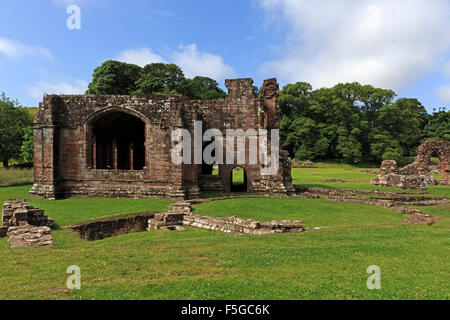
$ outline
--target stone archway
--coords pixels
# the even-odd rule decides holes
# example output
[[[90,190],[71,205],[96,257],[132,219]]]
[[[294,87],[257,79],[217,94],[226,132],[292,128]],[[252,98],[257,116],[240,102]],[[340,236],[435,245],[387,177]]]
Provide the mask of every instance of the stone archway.
[[[90,137],[88,145],[90,146],[88,161],[88,165],[93,169],[116,170],[142,170],[145,166],[146,161],[145,142],[145,122],[138,118],[128,113],[114,110],[101,115],[94,120],[89,125]]]
[[[235,166],[231,171],[231,175],[230,179],[231,183],[231,192],[246,192],[248,191],[247,180],[247,174],[245,170],[242,166]]]
[[[378,186],[392,186],[405,189],[426,189],[428,186],[436,184],[446,185],[450,185],[450,141],[427,141],[418,148],[416,160],[415,161],[401,169],[397,169],[397,165],[396,161],[390,160],[383,161],[380,172],[376,178],[371,183]],[[436,181],[430,171],[431,158],[434,156],[439,159],[441,166],[443,179],[440,181]]]
[[[400,170],[399,174],[407,174],[424,175],[422,176],[430,175],[431,158],[436,157],[439,159],[442,170],[443,178],[443,183],[450,185],[450,141],[426,141],[418,148],[416,160],[411,164]]]

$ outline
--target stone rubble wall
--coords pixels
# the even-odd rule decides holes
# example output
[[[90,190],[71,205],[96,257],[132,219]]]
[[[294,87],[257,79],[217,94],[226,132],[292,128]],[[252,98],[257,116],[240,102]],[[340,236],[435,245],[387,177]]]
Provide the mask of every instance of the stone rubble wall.
[[[2,221],[3,227],[23,226],[28,224],[28,225],[40,227],[45,226],[50,228],[54,228],[54,221],[50,218],[44,214],[44,210],[39,209],[35,208],[30,205],[23,199],[12,199],[4,202],[2,212]]]
[[[393,160],[382,161],[380,173],[377,177],[377,179],[372,180],[371,184],[378,186],[391,186],[403,189],[425,189],[431,185],[450,185],[450,141],[426,141],[417,149],[417,156],[414,162],[400,169],[397,168],[397,162]],[[441,165],[443,177],[443,181],[436,181],[431,173],[431,159],[432,155],[438,157]]]
[[[54,221],[43,213],[44,211],[33,207],[27,203],[24,199],[12,199],[7,201],[3,204],[2,215],[2,222],[3,226],[0,229],[0,237],[6,237],[12,248],[23,247],[32,247],[53,245],[53,241],[51,233],[51,228],[54,228]]]
[[[200,215],[191,213],[191,203],[177,203],[172,206],[168,213],[164,213],[156,214],[154,218],[148,221],[148,230],[157,230],[164,227],[182,225],[214,231],[235,234],[249,234],[256,235],[282,233],[302,232],[306,230],[303,225],[302,221],[297,221],[284,220],[268,222],[260,222],[250,219],[243,219],[235,216],[231,217],[220,218]]]
[[[50,246],[54,244],[50,228],[45,226],[41,227],[37,227],[29,225],[24,225],[20,226],[9,227],[7,235],[7,240],[10,244],[12,248],[27,247]]]
[[[260,222],[250,219],[243,219],[235,216],[231,217],[220,218],[193,214],[185,215],[183,221],[183,225],[191,226],[192,227],[227,233],[238,234],[243,234],[260,235],[264,234],[287,233],[301,232],[305,231],[302,221],[296,221],[284,220],[268,222]]]

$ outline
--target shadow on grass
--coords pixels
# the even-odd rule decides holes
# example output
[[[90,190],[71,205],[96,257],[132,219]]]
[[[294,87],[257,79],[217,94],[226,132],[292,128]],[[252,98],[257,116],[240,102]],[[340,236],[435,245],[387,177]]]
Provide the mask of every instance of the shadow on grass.
[[[0,185],[0,187],[4,188],[9,187],[14,187],[25,186],[29,185],[30,187],[31,188],[33,181],[26,181],[22,182],[17,182],[9,184],[4,185]]]

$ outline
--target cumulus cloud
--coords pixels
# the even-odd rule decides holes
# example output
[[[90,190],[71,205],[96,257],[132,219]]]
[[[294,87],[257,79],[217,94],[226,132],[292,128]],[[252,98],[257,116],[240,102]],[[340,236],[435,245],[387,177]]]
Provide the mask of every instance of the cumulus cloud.
[[[142,67],[148,64],[155,63],[161,63],[159,62],[165,63],[165,61],[160,55],[153,53],[151,49],[145,48],[135,49],[122,51],[118,55],[114,60],[120,61],[124,62],[138,65]]]
[[[114,60],[135,64],[142,67],[148,64],[160,62],[167,63],[173,63],[179,66],[187,77],[191,78],[197,76],[205,76],[217,80],[219,82],[228,77],[233,77],[235,73],[232,67],[226,64],[221,56],[216,54],[200,51],[196,44],[190,44],[188,45],[180,45],[177,50],[172,51],[165,58],[153,52],[151,49],[147,48],[128,50],[120,52]]]
[[[377,1],[365,0],[356,1],[352,0],[337,1],[333,0],[312,1],[306,0],[260,0],[260,4],[267,13],[267,18],[270,23],[280,23],[288,26],[289,32],[281,49],[283,53],[280,58],[266,63],[259,70],[266,75],[275,74],[286,82],[308,81],[315,87],[332,86],[340,82],[350,82],[357,81],[383,87],[398,89],[404,87],[425,75],[442,67],[444,55],[450,48],[450,20],[450,2],[443,0],[424,1],[418,0],[381,0]]]
[[[450,103],[450,84],[445,84],[447,85],[441,85],[437,90],[437,94],[439,98],[442,103]]]
[[[204,76],[219,80],[234,76],[234,71],[232,67],[224,63],[223,59],[221,56],[207,52],[203,52],[199,51],[196,44],[191,44],[187,45],[180,45],[177,51],[172,51],[172,59],[175,64],[181,67],[187,77]]]
[[[72,82],[74,83],[63,82],[53,83],[45,82],[41,82],[36,85],[29,88],[28,91],[31,96],[37,101],[41,101],[44,94],[84,94],[88,87],[88,83],[82,79],[78,79]]]
[[[21,43],[21,42],[0,37],[0,55],[3,55],[9,58],[21,58],[25,56],[36,56],[51,60],[54,59],[53,55],[48,49],[40,46],[29,45]]]

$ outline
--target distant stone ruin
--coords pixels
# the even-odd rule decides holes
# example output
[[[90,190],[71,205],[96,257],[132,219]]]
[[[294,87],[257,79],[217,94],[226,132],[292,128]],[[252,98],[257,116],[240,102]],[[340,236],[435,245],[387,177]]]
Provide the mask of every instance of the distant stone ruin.
[[[0,237],[6,237],[12,248],[21,247],[29,247],[53,245],[53,240],[51,234],[51,229],[54,228],[54,221],[45,215],[43,210],[38,209],[31,206],[23,199],[13,199],[7,201],[3,204],[2,215],[2,226],[0,229]]]
[[[372,180],[372,185],[381,186],[390,186],[405,189],[425,189],[431,185],[450,185],[450,141],[427,141],[418,148],[416,160],[412,164],[408,165],[401,169],[397,169],[397,162],[393,160],[389,160],[383,161],[377,179]],[[433,175],[431,173],[431,157],[436,156],[439,160],[441,165],[443,179],[438,181],[434,179]]]

